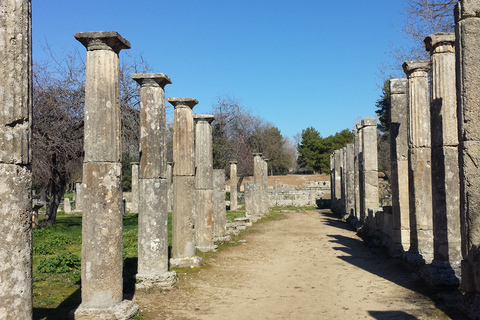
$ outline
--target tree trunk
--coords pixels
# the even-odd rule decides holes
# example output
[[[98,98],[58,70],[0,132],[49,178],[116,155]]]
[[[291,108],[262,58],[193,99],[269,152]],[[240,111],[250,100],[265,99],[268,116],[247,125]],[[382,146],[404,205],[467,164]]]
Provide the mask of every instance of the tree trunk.
[[[51,196],[46,206],[46,213],[44,221],[39,225],[42,227],[51,225],[55,224],[56,220],[56,216],[57,210],[60,204],[61,199],[65,192],[67,185],[66,172],[62,171],[61,173],[56,166],[57,163],[55,154],[52,158],[53,166],[52,179],[49,183],[50,187],[50,192]]]

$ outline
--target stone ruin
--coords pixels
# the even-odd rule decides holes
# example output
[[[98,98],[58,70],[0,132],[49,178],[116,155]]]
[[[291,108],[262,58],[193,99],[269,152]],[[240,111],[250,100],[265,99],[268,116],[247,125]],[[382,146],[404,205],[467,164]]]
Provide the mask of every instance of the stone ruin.
[[[390,130],[391,144],[391,203],[380,204],[378,186],[375,119],[363,119],[354,132],[354,144],[335,151],[331,156],[332,208],[357,227],[360,233],[373,237],[380,244],[388,248],[391,255],[403,259],[406,265],[417,271],[426,282],[433,286],[461,286],[468,296],[473,296],[473,303],[469,305],[469,317],[480,319],[480,253],[479,220],[480,187],[478,159],[480,155],[480,100],[478,90],[480,86],[480,0],[464,0],[458,2],[455,11],[456,33],[435,33],[425,38],[425,50],[430,53],[430,59],[423,61],[406,61],[403,66],[406,78],[390,80],[391,106]]]

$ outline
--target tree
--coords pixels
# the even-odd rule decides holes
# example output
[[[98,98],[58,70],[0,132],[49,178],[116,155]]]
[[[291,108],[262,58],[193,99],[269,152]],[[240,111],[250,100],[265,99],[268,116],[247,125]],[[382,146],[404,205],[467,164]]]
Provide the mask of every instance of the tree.
[[[279,175],[288,173],[291,163],[286,151],[284,144],[284,139],[279,129],[271,124],[266,123],[254,132],[249,140],[249,143],[256,152],[262,153],[265,158],[268,159],[268,165],[272,176],[273,175]]]
[[[377,142],[378,162],[378,168],[379,172],[383,172],[387,178],[390,176],[391,169],[390,152],[390,113],[391,107],[390,102],[389,79],[384,84],[382,91],[382,96],[377,100],[376,105],[377,110],[375,111],[379,118],[379,123],[377,127],[379,131]]]

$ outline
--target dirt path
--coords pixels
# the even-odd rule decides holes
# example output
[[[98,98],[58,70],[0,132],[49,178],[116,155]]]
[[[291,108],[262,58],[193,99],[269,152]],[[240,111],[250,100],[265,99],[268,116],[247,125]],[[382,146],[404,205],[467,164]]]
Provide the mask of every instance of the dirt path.
[[[366,246],[345,224],[324,211],[289,212],[286,219],[254,225],[254,232],[243,236],[245,242],[238,246],[229,248],[215,255],[207,261],[208,267],[196,273],[181,274],[178,287],[169,292],[148,291],[135,293],[135,299],[140,306],[145,319],[302,319],[451,319],[445,313],[435,307],[435,303],[421,294],[423,286],[417,282],[392,259],[387,259],[380,253]]]

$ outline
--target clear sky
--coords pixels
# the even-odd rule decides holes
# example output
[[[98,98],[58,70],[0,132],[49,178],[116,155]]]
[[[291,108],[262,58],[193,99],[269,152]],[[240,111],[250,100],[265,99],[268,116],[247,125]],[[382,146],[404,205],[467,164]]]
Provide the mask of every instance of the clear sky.
[[[33,53],[35,61],[47,58],[41,47],[48,43],[55,53],[78,51],[85,55],[85,49],[73,36],[74,32],[97,31],[117,31],[133,45],[128,53],[134,56],[142,54],[153,70],[167,74],[174,84],[166,86],[166,97],[193,97],[200,101],[194,109],[194,113],[208,113],[219,95],[227,95],[237,98],[244,107],[278,127],[283,135],[290,137],[312,125],[325,137],[346,128],[351,129],[356,119],[375,116],[375,103],[381,94],[378,67],[391,59],[388,54],[390,41],[398,45],[406,44],[400,30],[403,24],[403,0],[348,0],[336,1],[314,0],[166,0],[33,0],[32,4],[33,26]],[[121,51],[121,59],[128,51]]]

